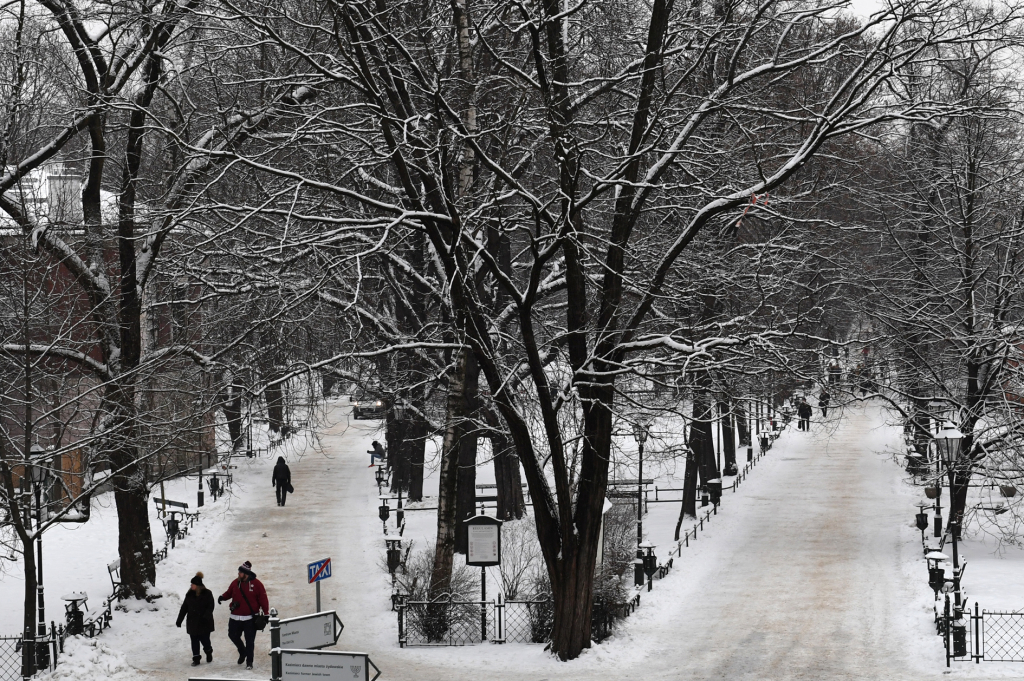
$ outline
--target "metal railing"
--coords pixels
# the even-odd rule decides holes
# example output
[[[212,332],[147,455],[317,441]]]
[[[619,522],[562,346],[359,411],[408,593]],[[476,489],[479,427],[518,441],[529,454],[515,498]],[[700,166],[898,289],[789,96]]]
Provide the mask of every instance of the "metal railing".
[[[952,662],[1024,662],[1024,612],[989,611],[983,609],[975,602],[973,610],[967,609],[957,617],[957,608],[951,605],[948,595],[943,598],[941,608],[937,607],[936,624],[937,633],[943,637],[947,666]]]
[[[552,599],[520,600],[503,601],[500,595],[496,601],[466,601],[457,596],[445,594],[432,601],[407,601],[396,599],[395,609],[397,613],[400,646],[456,646],[473,645],[487,641],[495,643],[545,643],[549,639],[554,617],[554,607]],[[591,637],[599,643],[610,636],[616,622],[629,616],[640,605],[640,593],[623,603],[608,604],[596,599],[593,606],[591,626]]]
[[[26,677],[25,662],[25,642],[23,636],[0,636],[0,681],[21,681]],[[49,631],[45,637],[32,639],[30,644],[35,652],[36,664],[37,671],[47,670],[52,671],[55,667],[60,655],[63,651],[66,632],[63,626],[56,626],[52,621]]]

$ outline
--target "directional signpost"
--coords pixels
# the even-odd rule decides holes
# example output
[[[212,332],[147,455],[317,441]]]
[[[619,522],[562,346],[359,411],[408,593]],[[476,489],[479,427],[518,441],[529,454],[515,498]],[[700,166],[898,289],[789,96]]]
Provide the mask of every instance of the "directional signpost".
[[[316,611],[320,613],[321,607],[321,596],[320,581],[327,578],[331,577],[331,558],[328,557],[319,561],[316,561],[307,565],[307,569],[308,583],[316,583]]]
[[[314,650],[336,644],[344,627],[342,622],[334,610],[293,618],[280,620],[280,632],[281,640],[280,644],[281,648]]]
[[[352,652],[294,650],[282,649],[282,673],[279,681],[307,681],[311,679],[319,679],[323,681],[375,681],[380,675],[380,671],[372,662],[366,653]],[[375,671],[374,675],[370,676],[370,667]]]
[[[344,626],[333,611],[285,620],[278,619],[276,610],[272,609],[270,623],[272,670],[271,681],[308,681],[313,678],[322,681],[375,681],[380,675],[380,671],[369,658],[368,654],[359,652],[326,651],[310,649],[335,644]],[[375,674],[369,675],[371,667]]]

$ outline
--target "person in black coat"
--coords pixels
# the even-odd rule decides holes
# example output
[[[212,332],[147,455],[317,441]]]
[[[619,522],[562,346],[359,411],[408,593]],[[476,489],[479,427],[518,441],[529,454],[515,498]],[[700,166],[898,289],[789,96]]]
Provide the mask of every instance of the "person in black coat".
[[[798,416],[798,429],[804,431],[808,431],[812,414],[812,408],[802,397],[797,408]]]
[[[279,506],[285,506],[286,497],[289,492],[292,491],[291,482],[290,470],[283,457],[279,457],[274,469],[272,477],[272,484],[276,489],[277,502]]]
[[[213,595],[203,584],[203,573],[198,571],[191,581],[191,585],[183,600],[177,619],[176,626],[180,628],[184,619],[186,623],[186,632],[190,635],[193,657],[192,666],[197,666],[201,663],[200,644],[206,655],[206,659],[208,663],[212,662],[212,645],[210,635],[215,629],[213,612],[215,607]]]

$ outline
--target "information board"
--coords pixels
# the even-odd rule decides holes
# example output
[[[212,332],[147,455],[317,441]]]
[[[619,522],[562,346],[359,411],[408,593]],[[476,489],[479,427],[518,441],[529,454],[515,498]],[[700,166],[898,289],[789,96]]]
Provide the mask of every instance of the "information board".
[[[467,564],[474,565],[499,565],[499,539],[500,525],[479,525],[467,524]]]
[[[294,650],[282,649],[282,681],[308,681],[312,679],[318,681],[373,681],[380,675],[380,671],[373,664],[366,653]],[[371,677],[369,672],[371,667],[376,673]]]

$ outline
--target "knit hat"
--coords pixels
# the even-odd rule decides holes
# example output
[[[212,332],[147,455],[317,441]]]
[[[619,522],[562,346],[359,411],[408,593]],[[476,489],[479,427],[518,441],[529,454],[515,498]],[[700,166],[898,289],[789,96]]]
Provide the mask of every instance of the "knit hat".
[[[251,579],[256,579],[256,574],[252,570],[251,562],[246,561],[238,567],[238,572],[244,573]]]
[[[205,588],[202,580],[204,576],[202,572],[197,572],[195,576],[191,580],[191,584],[197,585],[201,588]]]

